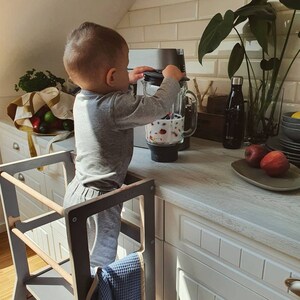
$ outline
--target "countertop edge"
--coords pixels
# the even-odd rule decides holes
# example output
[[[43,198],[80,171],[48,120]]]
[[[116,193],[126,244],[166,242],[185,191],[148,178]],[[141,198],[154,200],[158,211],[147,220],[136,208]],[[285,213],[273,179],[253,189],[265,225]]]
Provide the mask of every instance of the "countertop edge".
[[[216,208],[195,200],[185,195],[173,191],[168,187],[156,180],[156,195],[169,203],[173,204],[189,212],[215,223],[252,240],[274,249],[293,258],[300,259],[300,241],[286,237],[274,231],[269,230],[241,218],[235,216]],[[74,136],[65,140],[56,142],[53,145],[53,151],[70,150],[74,150],[75,147],[74,142]],[[41,142],[45,146],[51,138],[50,136],[36,136],[37,142]],[[0,120],[0,123],[13,127],[13,124],[8,122],[4,122]],[[135,167],[133,173],[142,176]],[[131,171],[131,166],[129,166],[129,171]]]

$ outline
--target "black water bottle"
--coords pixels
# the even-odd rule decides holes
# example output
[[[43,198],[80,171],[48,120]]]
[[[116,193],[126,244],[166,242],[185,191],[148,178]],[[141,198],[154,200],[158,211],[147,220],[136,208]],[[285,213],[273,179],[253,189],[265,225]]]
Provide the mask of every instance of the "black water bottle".
[[[226,107],[225,112],[225,118],[223,136],[223,144],[224,148],[233,149],[237,149],[241,147],[243,143],[244,137],[245,120],[244,105],[244,100],[242,91],[243,77],[233,76],[231,82],[231,90]]]

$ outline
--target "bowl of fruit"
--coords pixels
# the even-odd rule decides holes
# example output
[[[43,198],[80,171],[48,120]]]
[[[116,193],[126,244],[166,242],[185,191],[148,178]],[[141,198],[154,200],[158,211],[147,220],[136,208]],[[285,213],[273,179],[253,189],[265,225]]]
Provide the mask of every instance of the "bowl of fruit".
[[[295,142],[300,143],[300,111],[296,111],[298,112],[288,112],[283,114],[281,124],[280,123],[281,132],[290,139]]]
[[[246,181],[261,188],[273,191],[280,191],[280,192],[300,189],[300,170],[295,165],[291,164],[285,154],[281,151],[277,150],[270,151],[263,145],[257,144],[253,144],[245,148],[244,158],[233,162],[231,165],[236,174],[241,177]]]
[[[287,112],[282,114],[282,121],[284,121],[286,123],[291,123],[300,124],[300,111],[295,111],[297,112]]]

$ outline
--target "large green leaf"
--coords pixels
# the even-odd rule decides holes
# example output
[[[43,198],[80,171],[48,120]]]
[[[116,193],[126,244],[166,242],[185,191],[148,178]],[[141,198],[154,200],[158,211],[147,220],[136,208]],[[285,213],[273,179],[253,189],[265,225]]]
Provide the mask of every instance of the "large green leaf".
[[[224,20],[220,13],[216,14],[210,21],[204,31],[199,44],[198,51],[198,60],[202,65],[202,60],[205,54],[213,52],[228,35],[231,31],[233,29],[234,15],[233,11],[227,10],[224,16]]]
[[[268,53],[268,38],[270,25],[268,20],[263,20],[254,16],[250,16],[252,17],[249,17],[249,22],[251,31],[255,37],[257,41],[262,48],[265,53]]]
[[[240,67],[244,58],[244,48],[238,43],[236,43],[232,50],[229,60],[228,67],[228,74],[229,78],[232,78],[236,72]]]
[[[295,10],[300,10],[300,1],[298,0],[279,0],[282,4],[286,6],[287,8]]]
[[[258,18],[272,21],[276,19],[276,12],[275,10],[270,3],[265,3],[264,1],[260,3],[253,1],[248,4],[242,7],[235,11],[235,18],[240,17],[245,17],[247,18],[251,16],[255,16]]]

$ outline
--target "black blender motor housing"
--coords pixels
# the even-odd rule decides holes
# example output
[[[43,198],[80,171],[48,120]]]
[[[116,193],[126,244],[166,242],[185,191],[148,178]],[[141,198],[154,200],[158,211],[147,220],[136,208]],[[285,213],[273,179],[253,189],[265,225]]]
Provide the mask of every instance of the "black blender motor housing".
[[[147,142],[147,144],[151,152],[151,158],[153,161],[160,162],[172,162],[177,160],[178,158],[178,150],[182,150],[186,148],[179,149],[184,145],[185,147],[184,143],[179,143],[172,145],[165,145],[155,144]],[[152,85],[156,86],[160,86],[164,78],[161,71],[157,70],[158,71],[152,71],[144,72],[144,80]],[[181,87],[185,82],[189,80],[189,78],[188,77],[184,77],[179,81]],[[163,119],[168,117],[169,116],[165,116]],[[189,146],[188,144],[187,147]]]

